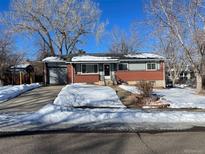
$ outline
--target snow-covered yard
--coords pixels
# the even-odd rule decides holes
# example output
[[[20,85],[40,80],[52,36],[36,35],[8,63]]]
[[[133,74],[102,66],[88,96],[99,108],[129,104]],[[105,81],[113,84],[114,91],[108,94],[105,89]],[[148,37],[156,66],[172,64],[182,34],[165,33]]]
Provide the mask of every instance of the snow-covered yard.
[[[188,88],[174,88],[170,89],[156,90],[154,92],[159,95],[161,96],[161,98],[166,100],[169,101],[170,104],[172,108],[200,108],[205,109],[205,96],[198,95],[194,89]]]
[[[125,107],[121,102],[116,94],[116,93],[112,88],[104,86],[91,85],[85,84],[70,84],[72,85],[68,85],[62,89],[57,98],[55,99],[54,104],[57,105],[69,107]]]
[[[58,129],[78,130],[82,131],[105,130],[136,130],[173,130],[186,129],[191,128],[195,126],[200,126],[205,127],[205,112],[173,111],[151,110],[131,109],[125,108],[121,103],[115,92],[112,88],[103,86],[90,85],[82,84],[71,84],[73,85],[68,85],[62,89],[58,96],[53,103],[47,105],[38,111],[33,113],[22,113],[19,115],[14,113],[10,114],[4,114],[0,115],[0,131],[21,131],[26,130],[26,131]],[[164,90],[157,90],[157,93],[161,94],[160,91],[165,93]],[[129,89],[133,87],[129,87]]]
[[[172,88],[170,89],[156,89],[155,88],[154,93],[160,96],[162,100],[166,100],[170,104],[170,108],[198,108],[205,109],[205,96],[197,95],[194,89],[188,88]],[[136,86],[120,85],[120,89],[121,88],[130,92],[135,93],[139,93],[139,91]]]
[[[17,85],[13,86],[9,85],[10,86],[4,86],[0,87],[0,103],[6,101],[15,97],[27,91],[31,90],[35,88],[40,87],[40,84],[38,83],[33,83],[33,84]]]

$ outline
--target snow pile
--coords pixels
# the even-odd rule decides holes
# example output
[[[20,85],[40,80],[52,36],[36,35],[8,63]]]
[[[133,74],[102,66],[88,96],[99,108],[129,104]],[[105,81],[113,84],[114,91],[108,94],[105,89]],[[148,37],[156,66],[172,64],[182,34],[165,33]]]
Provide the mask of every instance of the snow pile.
[[[58,57],[47,57],[42,60],[44,62],[66,62]]]
[[[185,88],[189,86],[186,84],[175,84],[174,86],[177,88]]]
[[[108,122],[113,123],[144,123],[142,122],[149,123],[204,123],[205,126],[205,113],[201,112],[197,112],[175,111],[161,111],[159,112],[155,111],[151,111],[145,112],[142,110],[120,108],[122,109],[71,109],[73,108],[63,110],[61,107],[49,104],[37,112],[35,116],[36,120],[38,118],[39,122],[46,124],[61,123],[61,122],[70,123],[74,123],[78,124],[82,123],[86,123],[90,124],[91,122],[100,123],[98,122],[104,123]]]
[[[57,98],[55,99],[54,104],[57,105],[69,107],[125,107],[121,102],[116,94],[116,93],[112,88],[104,86],[91,85],[83,84],[70,84],[72,85],[68,85],[62,89]]]
[[[145,59],[149,58],[152,58],[163,59],[165,58],[161,56],[156,54],[148,53],[140,53],[136,54],[131,54],[125,55],[125,57],[130,58],[138,58],[142,59],[147,58]]]
[[[38,83],[35,83],[31,84],[20,85],[10,86],[6,86],[0,87],[0,102],[3,102],[15,97],[29,90],[31,90],[35,88],[40,87],[40,84]]]
[[[141,93],[139,89],[135,86],[123,85],[119,85],[120,88],[130,92],[134,94],[140,94]]]
[[[73,63],[74,62],[79,61],[84,61],[82,62],[87,61],[102,61],[100,62],[105,61],[116,61],[119,59],[114,59],[111,57],[107,57],[103,56],[105,57],[97,56],[91,56],[87,55],[83,55],[81,56],[77,56],[72,58]]]
[[[66,108],[62,108],[62,107],[51,104],[47,105],[37,112],[32,114],[28,113],[23,115],[0,115],[0,126],[4,125],[4,127],[0,127],[0,130],[6,129],[6,131],[10,131],[7,127],[11,128],[11,127],[15,128],[14,131],[16,131],[16,125],[21,125],[21,129],[29,128],[33,125],[34,129],[46,129],[59,128],[57,129],[63,128],[75,130],[79,130],[83,131],[90,130],[90,131],[95,130],[167,130],[186,129],[191,128],[195,126],[205,126],[205,113],[203,112],[174,111],[166,111],[146,110],[146,113],[144,110],[128,109],[125,108],[115,109],[106,108],[102,109],[97,108],[95,109]]]

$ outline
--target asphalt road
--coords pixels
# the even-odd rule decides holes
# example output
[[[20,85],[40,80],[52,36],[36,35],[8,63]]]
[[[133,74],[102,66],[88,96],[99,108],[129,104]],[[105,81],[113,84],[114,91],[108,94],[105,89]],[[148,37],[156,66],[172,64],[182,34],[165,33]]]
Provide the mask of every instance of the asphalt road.
[[[45,105],[53,101],[56,97],[60,91],[63,87],[64,86],[49,86],[45,87],[42,87],[26,92],[15,98],[5,102],[1,103],[0,104],[0,113],[17,112],[33,112],[38,110],[44,106]]]
[[[67,133],[63,132],[65,133],[45,134],[31,135],[11,137],[0,137],[0,154],[45,154],[49,153],[56,154],[73,153],[96,154],[135,154],[172,154],[205,154],[205,132],[178,132],[158,133],[154,134],[146,133],[90,133]]]

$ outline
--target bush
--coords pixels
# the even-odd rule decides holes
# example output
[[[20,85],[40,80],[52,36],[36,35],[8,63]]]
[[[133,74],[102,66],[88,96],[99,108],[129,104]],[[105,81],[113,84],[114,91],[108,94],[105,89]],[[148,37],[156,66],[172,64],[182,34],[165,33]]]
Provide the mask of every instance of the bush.
[[[137,86],[141,92],[141,94],[145,97],[150,97],[153,91],[153,86],[154,86],[152,82],[142,81],[137,85]]]

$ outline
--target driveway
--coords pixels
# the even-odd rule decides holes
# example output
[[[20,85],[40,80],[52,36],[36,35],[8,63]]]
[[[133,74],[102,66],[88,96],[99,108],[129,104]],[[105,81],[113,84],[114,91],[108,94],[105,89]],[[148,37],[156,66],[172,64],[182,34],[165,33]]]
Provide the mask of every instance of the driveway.
[[[204,140],[205,136],[205,132],[168,132],[166,133],[159,133],[155,134],[145,133],[137,133],[139,134],[131,133],[62,133],[31,135],[10,137],[6,137],[0,138],[0,153],[30,154],[34,153],[42,154],[51,153],[55,154],[60,153],[70,153],[75,154],[79,153],[88,154],[110,154],[114,153],[121,154],[181,154],[205,154],[205,142]]]
[[[31,112],[36,111],[43,107],[45,105],[53,101],[56,97],[60,91],[64,86],[48,86],[46,87],[42,87],[26,92],[15,98],[3,103],[0,103],[0,113],[17,112]]]

